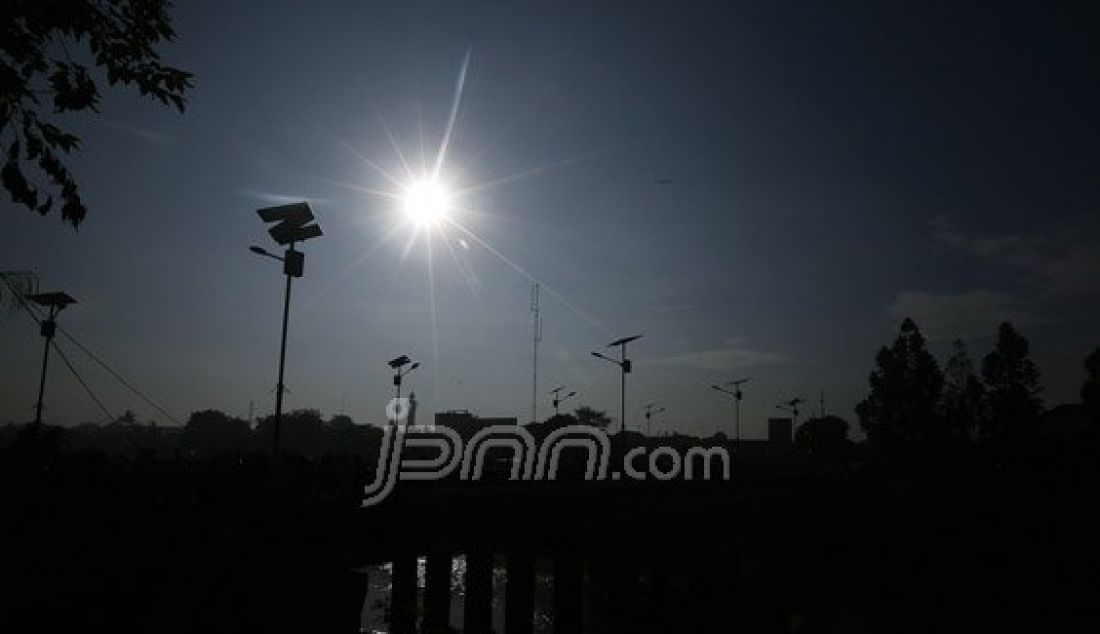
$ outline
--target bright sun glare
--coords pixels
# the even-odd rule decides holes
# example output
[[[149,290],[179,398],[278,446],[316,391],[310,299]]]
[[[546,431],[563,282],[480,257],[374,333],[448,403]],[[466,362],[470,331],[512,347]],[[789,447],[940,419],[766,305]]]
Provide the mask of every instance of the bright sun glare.
[[[406,188],[404,199],[404,212],[409,219],[416,224],[423,227],[432,225],[444,219],[449,207],[449,195],[444,186],[435,180],[421,180],[413,183]]]

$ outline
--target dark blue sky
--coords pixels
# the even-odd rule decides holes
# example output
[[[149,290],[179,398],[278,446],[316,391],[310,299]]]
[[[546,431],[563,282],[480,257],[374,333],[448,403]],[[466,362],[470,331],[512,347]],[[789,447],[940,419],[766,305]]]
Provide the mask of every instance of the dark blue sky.
[[[71,161],[91,213],[78,232],[4,202],[1,269],[37,269],[46,289],[63,288],[81,300],[61,322],[179,417],[208,406],[243,415],[253,400],[260,414],[272,410],[282,289],[276,263],[249,255],[248,244],[272,246],[252,209],[286,198],[310,200],[327,235],[307,244],[307,276],[295,285],[288,362],[288,407],[344,408],[359,421],[379,422],[391,390],[386,359],[407,352],[426,366],[407,379],[424,407],[527,417],[530,395],[530,282],[516,267],[544,282],[544,327],[539,392],[566,383],[586,403],[618,415],[618,375],[587,352],[621,335],[643,332],[628,390],[633,425],[644,403],[659,400],[682,431],[729,431],[729,406],[706,386],[747,375],[744,433],[761,436],[777,402],[800,394],[852,420],[878,347],[892,339],[903,315],[915,318],[942,359],[952,338],[965,338],[977,360],[989,350],[997,323],[1008,317],[1030,338],[1053,404],[1075,398],[1085,354],[1100,342],[1100,233],[1098,21],[1089,4],[833,3],[735,5],[731,3],[396,3],[347,2],[181,3],[176,12],[179,40],[164,52],[170,62],[195,73],[196,87],[182,117],[117,90],[106,95],[100,117],[65,120],[84,137],[84,150]],[[482,245],[452,227],[433,233],[435,318],[431,309],[427,244],[422,235],[406,252],[408,231],[380,240],[400,219],[395,202],[362,191],[395,187],[354,153],[400,176],[403,169],[385,128],[418,170],[422,145],[433,154],[443,133],[465,53],[471,62],[444,173],[463,194],[455,220],[485,241]],[[41,344],[29,320],[15,315],[0,327],[0,420],[30,418]],[[73,423],[97,418],[97,411],[58,362],[47,391],[47,421]],[[155,415],[74,352],[73,356],[110,408]]]

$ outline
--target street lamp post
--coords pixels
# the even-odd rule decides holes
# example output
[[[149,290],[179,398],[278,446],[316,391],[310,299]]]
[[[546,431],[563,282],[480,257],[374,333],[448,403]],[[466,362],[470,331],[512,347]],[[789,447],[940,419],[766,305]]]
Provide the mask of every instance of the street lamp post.
[[[616,346],[620,347],[620,359],[615,359],[607,356],[599,352],[590,352],[593,356],[617,365],[621,371],[621,424],[620,435],[626,431],[625,380],[626,374],[630,373],[632,368],[631,362],[626,356],[626,344],[636,340],[642,337],[642,335],[635,335],[615,340],[607,345],[608,348]]]
[[[748,377],[728,382],[725,385],[734,387],[735,411],[735,435],[738,447],[741,441],[740,426],[740,404],[743,394],[740,386],[750,381],[752,377]]]
[[[42,414],[44,398],[44,391],[46,379],[50,346],[56,331],[56,318],[58,313],[69,305],[77,301],[63,292],[30,294],[25,298],[47,309],[47,317],[40,322],[40,333],[44,337],[45,342],[38,395],[36,408],[35,427],[41,426],[42,421]]]
[[[647,435],[652,435],[651,428],[651,418],[653,414],[657,414],[666,411],[666,408],[659,406],[655,403],[651,403],[644,406],[644,413],[646,421],[646,431]]]
[[[739,412],[737,392],[729,390],[719,385],[711,385],[711,388],[730,396],[733,404],[734,424],[734,431],[736,442],[739,447],[740,436],[739,427]]]
[[[570,391],[562,397],[561,392],[567,388],[565,386],[561,386],[550,391],[550,394],[553,394],[552,405],[556,416],[560,415],[560,404],[577,395],[577,391]]]
[[[273,427],[273,455],[277,454],[279,447],[283,400],[285,388],[284,382],[285,360],[292,278],[304,276],[304,253],[295,249],[296,243],[322,235],[321,227],[313,222],[314,216],[308,203],[303,202],[293,204],[260,209],[256,211],[264,223],[277,223],[267,231],[279,245],[287,247],[283,257],[270,253],[258,246],[251,246],[250,251],[259,255],[272,258],[283,262],[283,271],[286,276],[282,325],[278,377],[276,389],[276,403]]]
[[[401,396],[401,387],[403,377],[420,366],[420,362],[412,363],[410,358],[406,355],[402,355],[389,361],[388,366],[395,371],[393,379],[393,383],[395,387],[395,401],[399,403]]]
[[[792,440],[797,429],[799,412],[799,405],[806,400],[800,397],[796,397],[782,404],[775,406],[781,410],[792,414]]]

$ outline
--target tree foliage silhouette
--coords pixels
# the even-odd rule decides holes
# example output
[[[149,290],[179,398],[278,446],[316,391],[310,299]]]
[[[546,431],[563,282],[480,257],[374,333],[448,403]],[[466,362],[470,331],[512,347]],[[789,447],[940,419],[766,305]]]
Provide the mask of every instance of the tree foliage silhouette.
[[[861,426],[871,442],[886,450],[928,445],[943,439],[944,433],[938,410],[944,379],[935,359],[926,349],[925,340],[914,322],[907,317],[901,325],[899,335],[891,346],[882,348],[876,358],[876,367],[870,376],[871,393],[856,406]]]
[[[588,425],[603,429],[607,428],[611,423],[611,419],[605,412],[586,406],[580,406],[574,412],[574,416],[578,424]]]
[[[827,415],[825,416],[812,418],[800,425],[795,435],[795,444],[813,455],[822,456],[838,456],[848,448],[848,437],[849,425],[847,421],[835,415]]]
[[[1095,421],[1100,422],[1100,348],[1096,348],[1086,359],[1084,364],[1087,372],[1087,380],[1081,388],[1080,393],[1085,410]]]
[[[302,453],[313,453],[317,451],[324,445],[325,435],[325,424],[319,410],[306,408],[291,411],[283,414],[280,425],[282,447],[290,451]],[[274,432],[274,416],[263,417],[258,423],[257,432],[261,437],[270,438]]]
[[[229,416],[218,410],[208,409],[192,413],[184,429],[183,444],[186,449],[197,454],[214,454],[225,451],[241,450],[247,446],[250,428],[247,421]]]
[[[984,358],[982,366],[982,375],[988,394],[987,400],[990,411],[989,423],[985,435],[998,440],[1020,439],[1032,432],[1036,421],[1042,409],[1042,402],[1038,395],[1041,391],[1039,371],[1029,356],[1029,342],[1007,322],[1000,325],[995,349]]]
[[[945,366],[945,377],[942,410],[945,427],[948,433],[957,438],[976,438],[979,430],[987,428],[986,395],[984,387],[975,371],[973,363],[962,340],[957,340],[953,343],[952,354]]]
[[[60,157],[79,148],[79,138],[44,119],[43,112],[47,105],[41,97],[47,95],[54,114],[91,111],[97,113],[103,74],[108,85],[122,84],[136,87],[141,95],[184,111],[184,94],[192,85],[192,74],[163,64],[155,46],[175,38],[167,0],[5,0],[0,6],[0,112],[0,132],[6,145],[0,179],[14,202],[45,215],[53,210],[55,193],[60,195],[62,219],[77,227],[87,212],[76,181]],[[24,169],[28,167],[49,181],[49,186],[40,185]]]

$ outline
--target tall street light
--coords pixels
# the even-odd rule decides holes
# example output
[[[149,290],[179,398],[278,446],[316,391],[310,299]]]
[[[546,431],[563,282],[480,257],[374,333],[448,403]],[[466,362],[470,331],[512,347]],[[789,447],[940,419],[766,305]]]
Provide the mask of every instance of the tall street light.
[[[577,395],[577,391],[570,391],[562,397],[561,392],[567,388],[564,386],[560,386],[550,391],[549,393],[553,395],[552,404],[556,416],[560,415],[559,406],[565,401]]]
[[[599,358],[619,366],[621,373],[621,424],[620,435],[626,431],[625,380],[625,375],[631,372],[632,365],[630,360],[626,356],[626,344],[636,340],[642,337],[640,334],[619,339],[612,342],[607,345],[608,348],[618,346],[620,349],[620,359],[615,359],[607,356],[599,352],[591,352],[592,356]]]
[[[393,383],[395,387],[395,398],[399,403],[401,396],[401,387],[403,377],[420,366],[420,362],[411,363],[411,359],[406,355],[402,355],[389,361],[388,366],[395,371],[393,379]]]
[[[740,427],[740,404],[743,394],[740,386],[750,381],[752,377],[748,377],[728,382],[724,385],[733,387],[734,391],[735,405],[735,435],[738,446],[741,440]]]
[[[45,338],[45,343],[36,410],[35,426],[41,426],[44,394],[50,346],[56,331],[56,315],[68,305],[77,302],[72,297],[63,292],[53,292],[27,295],[26,299],[43,307],[47,310],[47,317],[40,322],[40,333]]]
[[[739,412],[737,392],[730,390],[718,385],[711,385],[711,388],[730,396],[733,404],[735,438],[739,447],[739,440],[740,442],[739,431]]]
[[[792,440],[797,429],[799,412],[799,405],[806,400],[800,397],[796,397],[777,406],[778,409],[792,414]]]
[[[646,421],[646,431],[647,435],[652,435],[651,430],[651,419],[653,415],[666,411],[667,409],[655,403],[651,403],[644,406],[644,414]]]
[[[259,255],[272,258],[283,262],[283,272],[286,277],[278,376],[273,432],[273,455],[277,454],[279,446],[283,399],[285,389],[284,382],[285,359],[291,288],[291,282],[294,277],[302,277],[304,272],[304,254],[294,248],[296,243],[321,236],[322,231],[318,224],[313,223],[314,216],[307,202],[258,209],[257,213],[264,223],[278,223],[267,230],[278,245],[287,247],[282,258],[257,246],[251,246],[250,251]]]

